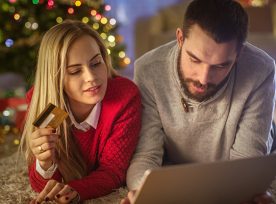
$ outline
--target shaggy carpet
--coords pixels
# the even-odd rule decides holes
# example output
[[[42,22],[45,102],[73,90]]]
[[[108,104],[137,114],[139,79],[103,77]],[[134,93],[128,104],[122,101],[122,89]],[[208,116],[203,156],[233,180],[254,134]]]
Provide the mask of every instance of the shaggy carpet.
[[[26,165],[24,159],[18,159],[16,152],[12,154],[6,155],[0,154],[0,204],[26,204],[30,202],[32,198],[36,197],[36,193],[32,191],[31,187],[30,187],[28,178]],[[96,199],[89,200],[83,203],[86,204],[116,204],[120,203],[120,200],[126,196],[127,192],[127,188],[121,188],[116,191],[106,196]],[[275,190],[272,190],[273,199],[275,204],[276,194]],[[276,189],[276,178],[272,185],[272,189]],[[54,202],[46,202],[49,204]]]
[[[36,193],[32,191],[31,187],[30,187],[28,178],[26,165],[24,159],[18,159],[16,152],[11,155],[0,158],[0,204],[26,204],[30,202],[32,198],[36,197]],[[96,199],[88,200],[83,204],[118,204],[122,198],[126,196],[127,192],[127,188],[121,188],[116,191],[106,196]],[[53,203],[52,201],[47,203]]]

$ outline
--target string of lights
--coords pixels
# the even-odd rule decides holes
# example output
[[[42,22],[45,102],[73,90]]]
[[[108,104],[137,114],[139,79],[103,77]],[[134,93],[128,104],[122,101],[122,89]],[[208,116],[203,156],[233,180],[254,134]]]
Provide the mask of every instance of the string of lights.
[[[118,23],[115,18],[111,18],[106,15],[112,9],[110,5],[105,4],[103,0],[19,0],[8,0],[6,1],[0,1],[0,50],[1,54],[0,59],[0,72],[9,71],[13,71],[21,73],[26,78],[30,78],[30,70],[34,70],[37,50],[41,38],[44,32],[57,23],[61,23],[66,19],[71,19],[80,20],[89,25],[100,34],[108,49],[108,52],[111,56],[114,68],[119,69],[124,68],[131,63],[131,62],[125,51],[126,48],[123,42],[123,37],[117,33]]]

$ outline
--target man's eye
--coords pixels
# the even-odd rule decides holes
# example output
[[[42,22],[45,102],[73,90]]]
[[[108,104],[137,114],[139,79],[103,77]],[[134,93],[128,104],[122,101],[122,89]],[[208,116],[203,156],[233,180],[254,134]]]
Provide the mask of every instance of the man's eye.
[[[194,58],[190,57],[190,61],[194,63],[199,63],[200,61]]]
[[[214,67],[214,68],[219,69],[227,69],[228,67],[228,65],[217,65],[215,66]]]

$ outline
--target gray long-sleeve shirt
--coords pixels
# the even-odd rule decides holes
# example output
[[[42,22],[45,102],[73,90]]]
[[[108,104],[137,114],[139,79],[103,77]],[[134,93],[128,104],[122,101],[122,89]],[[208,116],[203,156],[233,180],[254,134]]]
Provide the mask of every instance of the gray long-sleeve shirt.
[[[178,47],[175,40],[149,52],[137,60],[135,64],[135,75],[134,79],[141,91],[143,108],[142,128],[138,145],[127,174],[127,184],[130,189],[137,189],[146,170],[158,167],[165,163],[171,163],[176,164],[192,162],[205,162],[255,156],[269,154],[272,141],[269,134],[271,125],[274,106],[275,88],[275,65],[274,60],[261,50],[247,43],[241,53],[235,66],[231,71],[227,83],[211,98],[202,102],[197,102],[190,99],[183,92],[177,70]],[[186,100],[190,106],[188,113],[183,110],[182,97]]]

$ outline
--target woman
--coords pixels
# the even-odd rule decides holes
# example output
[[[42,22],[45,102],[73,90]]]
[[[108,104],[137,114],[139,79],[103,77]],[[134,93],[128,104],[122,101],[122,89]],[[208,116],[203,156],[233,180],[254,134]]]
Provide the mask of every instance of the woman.
[[[39,203],[45,200],[54,200],[59,203],[66,203],[94,198],[108,194],[125,183],[126,172],[129,162],[137,144],[140,127],[141,103],[138,89],[130,80],[117,76],[111,65],[110,58],[100,36],[86,24],[76,21],[66,21],[51,28],[44,36],[40,46],[34,86],[26,95],[29,102],[29,107],[22,138],[21,146],[28,161],[30,182],[33,189],[41,194],[32,202]],[[32,124],[48,103],[52,103],[58,107],[67,111],[70,115],[56,130],[52,128],[35,128]]]

